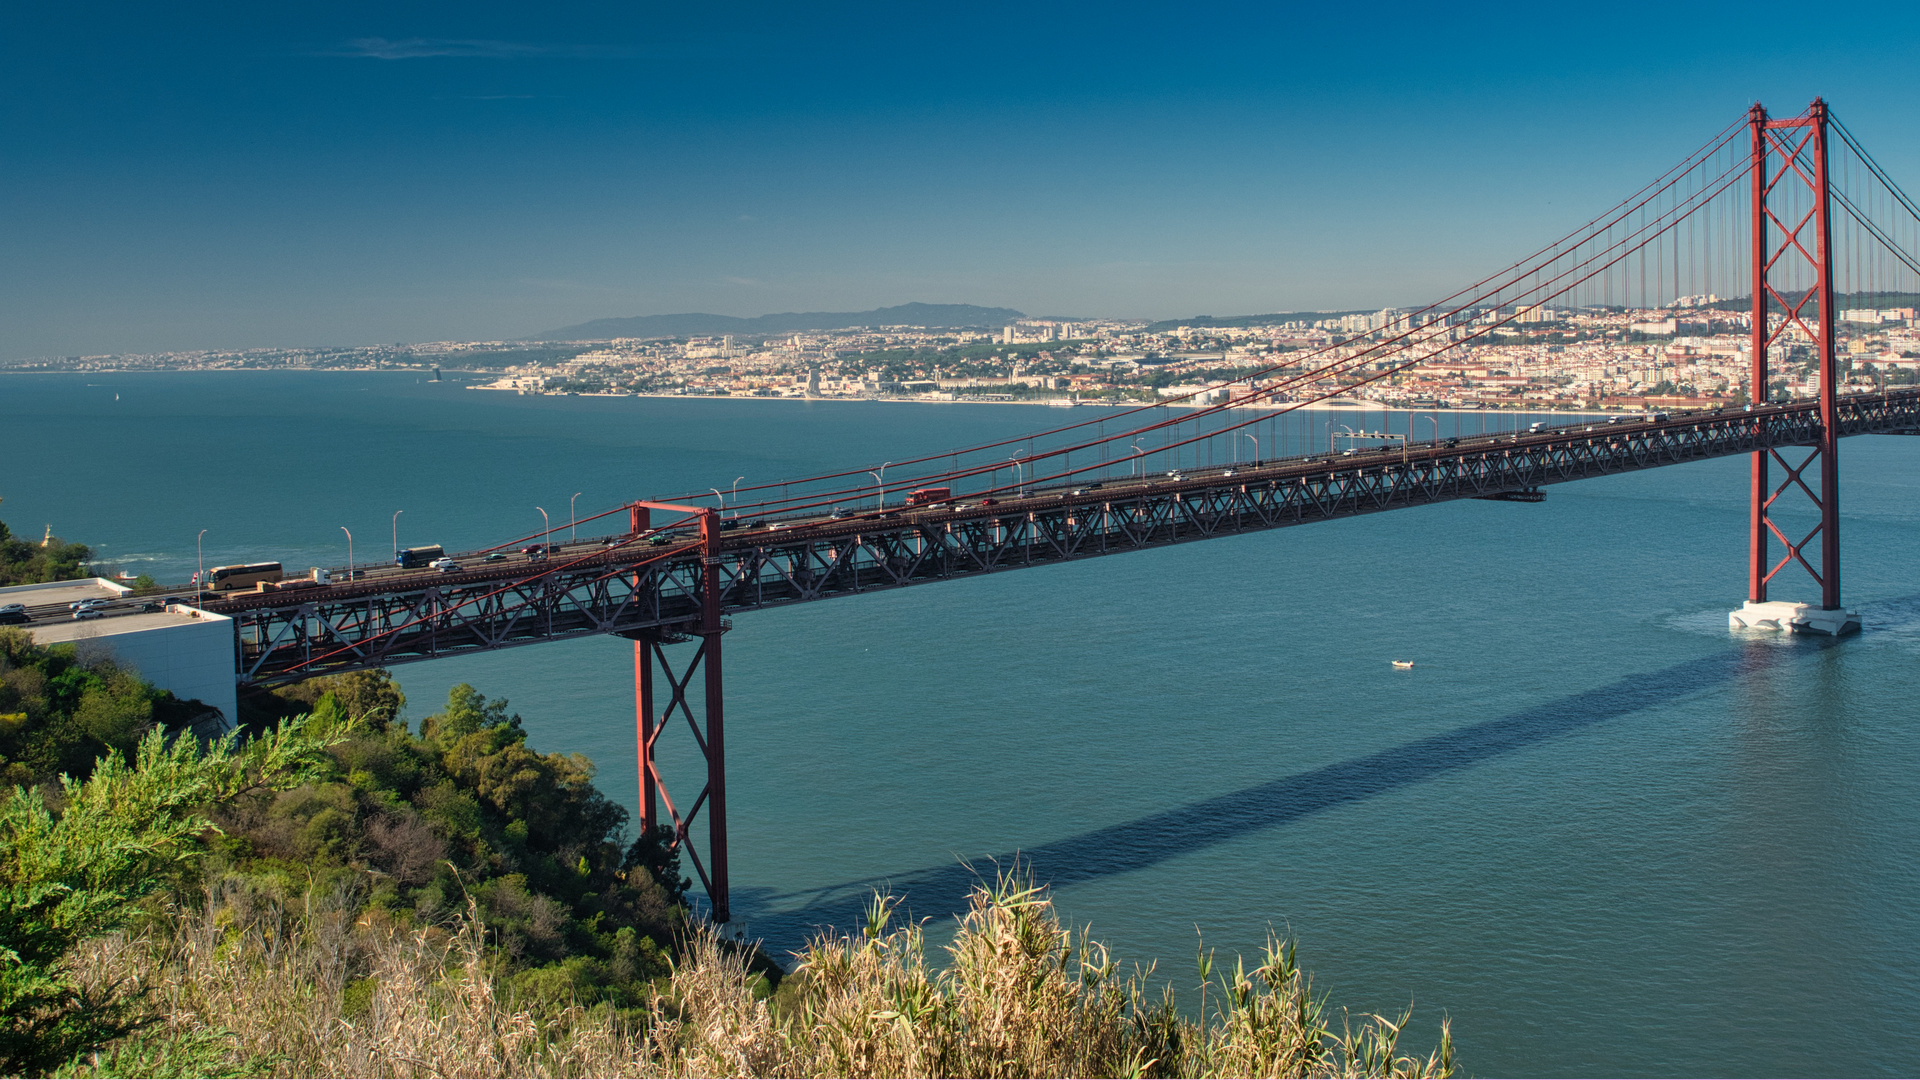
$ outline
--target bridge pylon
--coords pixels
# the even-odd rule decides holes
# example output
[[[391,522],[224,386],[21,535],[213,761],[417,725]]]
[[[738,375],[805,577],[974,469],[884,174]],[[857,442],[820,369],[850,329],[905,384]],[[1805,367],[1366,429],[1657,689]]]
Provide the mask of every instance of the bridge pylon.
[[[1730,616],[1730,627],[1844,635],[1859,630],[1858,614],[1844,609],[1841,594],[1838,446],[1840,434],[1835,324],[1839,315],[1835,302],[1828,139],[1829,111],[1823,99],[1815,99],[1803,115],[1775,119],[1757,102],[1748,112],[1751,141],[1751,402],[1765,402],[1769,394],[1769,352],[1783,338],[1803,336],[1814,343],[1819,373],[1818,434],[1797,466],[1772,445],[1750,454],[1749,581],[1747,602]],[[1802,567],[1820,589],[1820,604],[1769,601],[1769,587],[1775,577],[1793,564]],[[1773,515],[1777,501],[1795,489],[1813,502],[1819,522],[1796,540]],[[1779,463],[1784,478],[1770,487],[1770,461]],[[1818,569],[1806,552],[1818,540]],[[1776,540],[1783,552],[1774,559]]]
[[[685,624],[620,633],[633,641],[634,659],[636,745],[639,787],[639,825],[644,837],[663,825],[672,828],[671,848],[684,853],[710,900],[714,922],[730,921],[726,812],[722,636],[731,626],[721,615],[720,560],[717,555],[720,530],[719,512],[704,508],[663,507],[698,513],[704,550],[698,617]],[[689,800],[676,804],[659,769],[655,752],[658,741],[678,717],[684,719],[705,764],[705,781]],[[707,825],[707,856],[703,859],[692,840],[696,820],[704,811]],[[635,536],[647,529],[649,508],[664,504],[634,503],[632,509]],[[667,646],[698,642],[683,664],[676,664]],[[668,699],[663,709],[656,711],[656,675],[663,677]],[[700,678],[698,717],[691,692]]]

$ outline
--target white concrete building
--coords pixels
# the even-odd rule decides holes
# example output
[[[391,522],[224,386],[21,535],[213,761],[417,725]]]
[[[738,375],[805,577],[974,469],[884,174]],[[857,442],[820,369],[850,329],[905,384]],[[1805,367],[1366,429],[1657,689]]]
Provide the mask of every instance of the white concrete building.
[[[140,611],[141,602],[129,598],[131,590],[105,579],[95,578],[0,588],[0,605],[25,604],[32,620],[23,626],[41,646],[72,642],[84,657],[99,650],[180,699],[196,699],[220,711],[230,724],[237,720],[234,630],[231,618],[175,603],[155,612]],[[103,618],[74,620],[68,605],[81,600],[107,601]]]

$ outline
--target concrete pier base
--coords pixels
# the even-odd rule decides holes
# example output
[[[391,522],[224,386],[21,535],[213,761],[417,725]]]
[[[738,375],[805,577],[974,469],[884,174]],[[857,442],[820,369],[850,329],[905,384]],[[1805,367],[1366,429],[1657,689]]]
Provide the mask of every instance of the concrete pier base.
[[[1731,630],[1754,629],[1841,636],[1860,631],[1859,614],[1843,609],[1823,609],[1810,604],[1779,601],[1757,602],[1747,601],[1742,608],[1729,613],[1729,626]]]

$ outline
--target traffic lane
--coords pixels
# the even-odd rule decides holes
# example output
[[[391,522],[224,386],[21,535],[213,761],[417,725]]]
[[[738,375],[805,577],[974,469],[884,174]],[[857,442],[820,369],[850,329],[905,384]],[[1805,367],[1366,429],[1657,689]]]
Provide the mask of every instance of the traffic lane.
[[[699,549],[697,540],[658,547],[647,546],[644,541],[635,541],[616,548],[606,548],[573,556],[517,562],[480,563],[449,572],[414,569],[362,573],[351,583],[319,585],[307,588],[225,594],[217,599],[209,598],[207,610],[223,613],[281,607],[308,601],[330,601],[445,585],[466,585],[493,582],[508,583],[533,580],[552,572],[611,567],[621,567]]]

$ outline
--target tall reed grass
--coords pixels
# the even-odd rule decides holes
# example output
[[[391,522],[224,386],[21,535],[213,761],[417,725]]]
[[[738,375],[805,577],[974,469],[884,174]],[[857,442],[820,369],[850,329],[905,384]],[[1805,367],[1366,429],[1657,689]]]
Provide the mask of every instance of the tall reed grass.
[[[798,955],[793,972],[770,997],[741,950],[705,927],[691,931],[679,962],[644,1010],[516,1001],[500,977],[484,927],[473,909],[449,927],[409,928],[371,913],[349,918],[346,904],[314,904],[299,912],[214,890],[203,905],[174,912],[145,931],[98,941],[78,960],[78,973],[96,985],[119,981],[143,990],[158,1019],[148,1030],[74,1066],[75,1075],[242,1075],[404,1077],[667,1077],[1446,1076],[1454,1066],[1445,1025],[1438,1049],[1422,1059],[1400,1053],[1398,1042],[1407,1014],[1334,1017],[1297,964],[1292,944],[1275,938],[1251,971],[1237,958],[1230,973],[1203,952],[1198,1006],[1183,1013],[1167,987],[1152,989],[1152,969],[1122,973],[1105,946],[1061,926],[1046,892],[1013,874],[977,886],[940,965],[930,965],[923,926],[895,920],[892,900],[876,896],[864,927],[852,935],[819,934]]]

